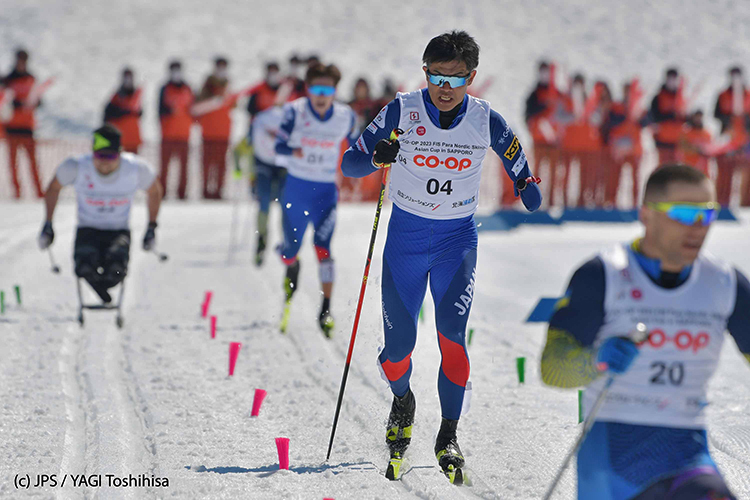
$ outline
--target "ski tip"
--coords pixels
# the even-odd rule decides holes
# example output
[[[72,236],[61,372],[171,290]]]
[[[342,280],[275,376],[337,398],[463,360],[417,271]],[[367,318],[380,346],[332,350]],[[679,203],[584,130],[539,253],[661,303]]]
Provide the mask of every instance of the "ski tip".
[[[462,468],[456,468],[452,465],[450,465],[447,470],[443,470],[443,474],[448,478],[451,484],[458,486],[465,485],[470,486],[470,483]]]

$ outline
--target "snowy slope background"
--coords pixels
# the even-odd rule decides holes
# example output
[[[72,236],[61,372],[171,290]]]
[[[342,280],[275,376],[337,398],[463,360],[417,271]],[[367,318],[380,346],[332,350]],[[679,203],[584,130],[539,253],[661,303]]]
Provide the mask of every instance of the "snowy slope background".
[[[382,226],[332,461],[324,460],[372,219],[373,206],[341,205],[333,249],[339,273],[332,307],[338,326],[335,339],[326,342],[314,322],[319,304],[315,258],[308,242],[303,247],[301,284],[287,337],[277,334],[282,298],[282,265],[272,256],[261,270],[251,265],[252,209],[241,207],[242,226],[250,229],[232,263],[226,262],[232,204],[167,202],[160,217],[159,248],[172,256],[164,265],[139,249],[146,214],[141,205],[134,211],[131,269],[125,301],[126,325],[120,332],[109,313],[89,313],[84,330],[75,323],[75,296],[70,257],[75,224],[74,205],[66,199],[56,215],[54,251],[64,273],[51,275],[46,257],[35,248],[43,211],[39,203],[0,203],[0,285],[10,305],[0,320],[3,353],[0,358],[0,498],[237,498],[270,499],[468,498],[539,499],[578,431],[576,392],[543,388],[537,375],[545,327],[521,323],[540,296],[559,296],[573,268],[603,246],[637,236],[638,225],[534,227],[480,236],[478,281],[470,325],[475,330],[471,353],[474,391],[471,411],[462,420],[458,438],[480,483],[473,489],[455,489],[438,475],[431,447],[440,421],[435,381],[439,362],[431,300],[426,298],[426,322],[420,325],[413,380],[418,406],[410,472],[397,484],[384,480],[384,425],[390,402],[389,390],[380,379],[374,361],[382,335],[379,303],[380,259],[386,226]],[[0,16],[0,69],[8,70],[13,48],[22,43],[32,52],[31,69],[39,78],[58,77],[39,113],[41,137],[82,137],[97,124],[123,64],[132,64],[145,88],[144,136],[157,141],[156,98],[168,58],[183,57],[192,86],[200,84],[216,52],[230,55],[235,89],[258,79],[265,59],[314,52],[342,66],[344,98],[357,75],[390,76],[409,87],[420,84],[420,57],[428,38],[453,27],[467,28],[482,45],[480,76],[497,79],[486,96],[524,138],[522,108],[540,56],[554,58],[570,70],[608,79],[618,90],[620,81],[640,74],[646,90],[656,90],[666,64],[678,63],[693,84],[706,78],[697,102],[709,110],[729,65],[747,60],[750,5],[740,2],[630,2],[612,5],[596,2],[304,2],[136,1],[113,3],[3,0]],[[740,498],[750,498],[750,371],[728,338],[719,373],[711,384],[710,437],[716,460]],[[154,474],[171,480],[166,489],[52,488],[19,492],[12,487],[15,474]],[[748,213],[742,211],[743,224],[718,223],[709,238],[708,249],[750,272]],[[209,340],[208,322],[199,318],[200,303],[207,288],[215,293],[211,311],[220,318],[217,340]],[[291,471],[278,471],[274,437],[291,438]],[[233,380],[225,377],[229,341],[244,343]],[[269,391],[259,419],[248,417],[255,387]],[[527,385],[518,387],[515,374],[516,356],[527,356]],[[569,470],[556,498],[573,498],[574,474]],[[12,285],[22,285],[23,306],[13,305]],[[237,110],[234,134],[244,133],[245,117]],[[278,241],[278,210],[273,208],[272,241]]]
[[[660,85],[666,65],[678,64],[688,79],[689,90],[704,81],[695,103],[711,110],[716,95],[726,83],[726,71],[731,64],[742,64],[750,55],[747,26],[750,21],[750,4],[734,0],[664,1],[631,0],[614,4],[589,0],[549,2],[545,0],[509,1],[349,2],[340,0],[248,2],[184,0],[131,0],[103,4],[95,0],[60,2],[52,0],[4,0],[0,16],[0,69],[9,71],[15,46],[23,45],[31,51],[30,68],[40,80],[54,75],[57,81],[45,96],[45,107],[39,111],[43,137],[85,133],[99,124],[104,106],[118,84],[121,67],[131,65],[145,91],[142,124],[146,140],[158,140],[157,91],[165,79],[167,61],[175,56],[184,59],[187,81],[195,88],[201,85],[217,53],[231,58],[230,74],[236,90],[261,78],[263,62],[273,58],[285,62],[291,52],[314,53],[341,66],[343,77],[339,95],[348,100],[354,80],[361,75],[369,77],[378,96],[382,77],[389,76],[409,89],[422,85],[421,56],[428,39],[446,30],[463,27],[476,37],[481,47],[479,82],[492,75],[496,81],[486,96],[523,136],[523,102],[534,81],[536,61],[543,56],[558,62],[566,72],[582,71],[590,78],[605,78],[618,99],[622,82],[639,75],[649,99]],[[245,133],[244,115],[237,111],[234,136]]]

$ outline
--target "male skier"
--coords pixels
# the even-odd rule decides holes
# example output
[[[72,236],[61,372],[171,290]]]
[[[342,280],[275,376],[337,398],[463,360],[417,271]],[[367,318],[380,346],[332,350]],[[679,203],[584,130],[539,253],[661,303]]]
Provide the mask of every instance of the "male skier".
[[[391,164],[389,196],[394,203],[383,257],[382,296],[385,344],[378,359],[394,395],[385,439],[391,451],[391,461],[386,475],[391,479],[398,478],[402,455],[410,443],[416,401],[409,384],[412,367],[411,354],[416,342],[418,316],[429,279],[436,310],[436,326],[442,361],[438,377],[438,388],[443,418],[435,445],[435,453],[441,467],[452,482],[462,483],[464,459],[458,446],[456,432],[469,376],[469,364],[465,333],[475,287],[477,248],[477,230],[473,215],[477,208],[483,158],[491,147],[500,157],[506,173],[515,184],[515,191],[529,211],[536,210],[542,202],[537,179],[532,176],[522,147],[508,124],[487,102],[466,94],[476,75],[480,48],[467,32],[453,31],[433,38],[426,47],[422,60],[427,83],[427,89],[400,94],[383,109],[344,156],[342,170],[346,176],[362,177]],[[394,128],[404,132],[397,140],[389,140]]]
[[[541,363],[542,379],[546,384],[566,388],[586,386],[584,402],[588,414],[610,375],[617,375],[578,454],[578,499],[583,500],[710,500],[734,499],[709,453],[705,425],[706,387],[718,364],[725,330],[729,330],[741,352],[750,360],[750,283],[740,271],[701,249],[710,226],[719,211],[714,185],[702,172],[685,165],[666,165],[655,171],[648,180],[639,214],[646,231],[641,239],[603,251],[577,269],[551,320]],[[639,347],[626,337],[637,323],[645,323],[650,334]]]
[[[308,224],[312,221],[314,228],[314,243],[319,263],[319,270],[323,299],[319,315],[319,325],[325,336],[331,337],[335,322],[329,310],[334,280],[334,262],[330,252],[331,240],[335,226],[338,191],[335,181],[339,163],[342,142],[347,139],[351,145],[357,137],[356,116],[349,106],[334,101],[336,88],[342,75],[335,65],[325,65],[318,63],[308,68],[305,80],[307,95],[284,105],[284,114],[275,148],[277,166],[287,167],[287,175],[281,200],[284,243],[280,250],[282,259],[287,267],[284,283],[286,301],[281,324],[281,331],[286,332],[290,310],[291,298],[296,291],[300,264],[297,256]]]
[[[131,153],[121,152],[121,133],[112,125],[105,125],[93,132],[93,153],[67,159],[58,168],[45,193],[46,219],[39,238],[40,249],[47,249],[54,240],[52,221],[60,192],[64,186],[72,185],[76,192],[78,211],[78,225],[74,248],[75,274],[89,283],[105,304],[113,301],[108,290],[123,281],[127,273],[130,244],[129,216],[133,198],[137,190],[146,190],[149,216],[149,224],[143,240],[143,249],[147,251],[154,249],[158,214],[163,193],[162,186],[152,170],[141,157]]]

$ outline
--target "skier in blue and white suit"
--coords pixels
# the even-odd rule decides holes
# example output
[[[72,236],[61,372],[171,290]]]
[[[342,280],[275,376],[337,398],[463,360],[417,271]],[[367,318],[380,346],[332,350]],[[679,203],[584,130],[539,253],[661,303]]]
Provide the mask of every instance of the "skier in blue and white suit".
[[[535,211],[541,203],[539,179],[532,176],[524,151],[509,125],[487,102],[466,94],[476,75],[479,47],[467,32],[454,31],[432,38],[422,57],[428,88],[419,91],[400,94],[383,109],[344,156],[342,170],[346,176],[363,177],[391,163],[389,195],[394,204],[383,259],[382,296],[385,342],[379,361],[394,394],[386,438],[392,452],[403,452],[409,444],[415,405],[409,382],[412,369],[411,354],[416,341],[417,320],[429,279],[436,310],[436,325],[442,357],[438,385],[443,420],[434,450],[443,469],[461,467],[464,461],[456,442],[456,429],[469,377],[469,361],[464,338],[475,287],[477,250],[477,230],[473,215],[477,208],[483,159],[491,147],[500,157],[507,174],[516,184],[516,191],[529,211]],[[405,132],[395,141],[389,141],[391,131],[398,128]]]
[[[740,270],[702,250],[708,232],[719,211],[714,185],[702,172],[685,165],[664,165],[655,170],[647,181],[639,217],[644,226],[643,238],[604,250],[576,270],[549,323],[547,339],[541,360],[542,380],[548,385],[564,388],[586,386],[583,403],[587,417],[595,420],[577,455],[578,500],[735,500],[711,456],[706,428],[708,384],[723,357],[722,350],[727,329],[741,352],[750,362],[750,282]],[[647,325],[649,338],[638,347],[627,335],[639,323]],[[616,376],[597,413],[591,416],[595,402],[612,376]],[[737,382],[748,379],[747,372],[736,372]]]
[[[335,182],[340,160],[342,142],[347,139],[350,145],[357,139],[356,115],[349,106],[334,101],[336,87],[342,75],[336,66],[317,64],[308,69],[305,80],[308,95],[284,105],[284,117],[280,128],[276,145],[277,164],[287,168],[287,177],[281,201],[284,238],[281,256],[287,268],[284,286],[287,300],[281,327],[285,332],[289,314],[289,305],[292,295],[296,291],[299,266],[298,254],[308,223],[312,222],[314,229],[314,243],[318,259],[323,300],[319,316],[319,326],[329,338],[335,325],[329,309],[334,279],[334,262],[329,249],[335,225],[338,191]]]

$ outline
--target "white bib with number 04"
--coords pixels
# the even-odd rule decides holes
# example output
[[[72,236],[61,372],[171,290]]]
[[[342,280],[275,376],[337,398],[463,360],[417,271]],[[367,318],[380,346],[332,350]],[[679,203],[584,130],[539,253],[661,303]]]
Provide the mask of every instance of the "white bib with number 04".
[[[397,95],[401,108],[399,127],[406,132],[399,138],[400,150],[396,161],[392,164],[390,176],[389,197],[398,207],[412,214],[431,219],[453,219],[469,216],[476,211],[478,203],[482,163],[490,143],[489,121],[490,107],[488,102],[469,96],[466,113],[457,126],[446,130],[435,126],[428,117],[421,91],[402,93]]]

